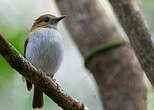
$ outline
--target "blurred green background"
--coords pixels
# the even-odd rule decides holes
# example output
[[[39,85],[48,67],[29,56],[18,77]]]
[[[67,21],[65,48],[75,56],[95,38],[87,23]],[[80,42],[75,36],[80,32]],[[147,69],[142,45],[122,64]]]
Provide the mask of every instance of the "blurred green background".
[[[62,65],[59,71],[56,73],[55,78],[56,80],[66,92],[73,96],[82,102],[86,105],[92,110],[103,110],[97,90],[97,87],[93,78],[88,72],[88,71],[84,69],[83,63],[83,59],[62,22],[59,25],[60,31],[64,37],[65,43],[65,57]],[[53,0],[32,0],[34,1],[26,0],[28,1],[22,0],[0,0],[0,31],[6,38],[10,43],[16,47],[19,52],[23,54],[24,44],[26,38],[28,34],[32,24],[36,18],[43,14],[48,13],[59,16],[59,13]],[[0,55],[0,110],[32,110],[31,104],[32,102],[32,92],[27,92],[25,84],[22,80],[20,75],[8,65],[8,64]],[[138,0],[138,3],[147,20],[151,30],[151,32],[154,32],[154,23],[152,19],[154,16],[154,0]],[[147,97],[148,110],[153,110],[154,106],[154,92],[151,88],[151,86],[145,77],[145,83],[147,86],[147,91],[148,99]],[[121,33],[123,33],[114,16],[107,1],[108,0],[103,0],[101,2],[109,17],[117,27]],[[62,110],[55,103],[45,96],[45,107],[41,110]]]

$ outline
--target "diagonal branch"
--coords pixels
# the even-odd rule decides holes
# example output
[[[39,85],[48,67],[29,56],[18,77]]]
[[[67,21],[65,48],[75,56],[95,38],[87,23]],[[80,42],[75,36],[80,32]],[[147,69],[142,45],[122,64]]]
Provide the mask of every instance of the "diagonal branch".
[[[151,34],[149,29],[139,8],[136,2],[136,0],[109,0],[109,1],[113,7],[114,10],[118,18],[130,40],[130,42],[135,51],[141,65],[145,72],[147,76],[151,82],[154,88],[154,50],[151,38]]]
[[[72,97],[67,94],[64,93],[62,89],[58,86],[56,82],[52,81],[54,80],[50,78],[41,74],[35,67],[31,64],[20,54],[19,53],[0,33],[0,53],[7,61],[11,66],[13,68],[26,78],[28,80],[32,83],[39,87],[43,92],[59,106],[65,110],[90,110],[81,103],[76,100]]]

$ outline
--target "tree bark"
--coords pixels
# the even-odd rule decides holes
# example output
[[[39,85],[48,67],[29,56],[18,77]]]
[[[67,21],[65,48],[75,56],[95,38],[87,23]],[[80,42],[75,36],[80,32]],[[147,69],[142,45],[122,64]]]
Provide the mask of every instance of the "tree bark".
[[[134,53],[133,49],[127,46],[120,46],[115,48],[114,48],[107,51],[96,54],[88,61],[87,67],[93,74],[97,82],[105,110],[146,110],[145,88],[143,82],[143,72],[137,59]],[[57,5],[62,14],[67,15],[65,22],[68,29],[79,49],[81,53],[84,57],[92,50],[99,47],[100,45],[123,40],[121,36],[111,22],[100,5],[99,5],[97,0],[56,0]]]
[[[154,50],[153,43],[152,43],[150,30],[149,30],[146,22],[136,2],[136,0],[109,0],[114,9],[114,10],[116,14],[119,19],[119,20],[128,36],[130,40],[130,42],[135,51],[138,58],[141,64],[141,65],[145,72],[148,78],[153,86],[154,88]]]

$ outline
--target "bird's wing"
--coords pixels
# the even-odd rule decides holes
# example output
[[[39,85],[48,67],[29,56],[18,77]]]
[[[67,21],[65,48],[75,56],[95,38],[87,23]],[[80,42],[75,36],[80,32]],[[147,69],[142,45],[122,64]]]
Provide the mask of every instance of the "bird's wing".
[[[32,88],[32,83],[31,83],[27,80],[26,79],[26,83],[28,91],[30,91]],[[28,37],[25,42],[24,47],[24,56],[26,59],[26,48],[28,43],[29,37]],[[24,77],[23,79],[25,79]]]
[[[26,48],[28,43],[29,37],[28,37],[25,42],[24,47],[24,56],[26,59],[25,53],[26,55]]]

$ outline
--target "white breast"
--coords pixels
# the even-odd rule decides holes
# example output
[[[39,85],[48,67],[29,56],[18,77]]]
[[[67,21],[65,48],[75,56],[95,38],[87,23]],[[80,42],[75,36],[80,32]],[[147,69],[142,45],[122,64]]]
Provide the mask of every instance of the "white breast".
[[[31,32],[30,34],[29,41],[27,45],[26,52],[26,58],[38,69],[46,73],[47,74],[53,75],[58,69],[62,61],[64,54],[64,47],[63,40],[60,34],[56,29],[42,28],[34,32]]]

